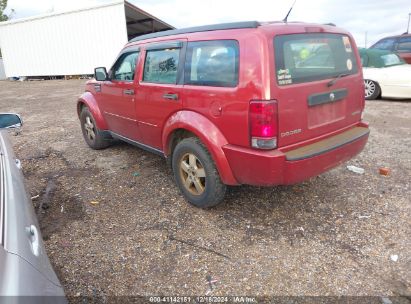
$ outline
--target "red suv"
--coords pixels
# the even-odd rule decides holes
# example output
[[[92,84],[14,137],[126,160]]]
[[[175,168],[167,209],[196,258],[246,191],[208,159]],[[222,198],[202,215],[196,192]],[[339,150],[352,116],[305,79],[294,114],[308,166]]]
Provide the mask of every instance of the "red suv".
[[[85,91],[78,100],[78,112],[84,137],[88,145],[94,149],[106,148],[114,137],[165,157],[170,163],[176,182],[184,196],[193,205],[204,208],[214,206],[223,200],[227,185],[246,184],[264,186],[294,184],[322,173],[350,159],[360,152],[366,144],[369,133],[368,125],[361,120],[364,107],[364,89],[359,55],[353,38],[349,33],[334,26],[299,23],[273,23],[241,22],[159,32],[134,38],[125,46],[108,72],[103,68],[95,68],[95,79],[88,82]]]

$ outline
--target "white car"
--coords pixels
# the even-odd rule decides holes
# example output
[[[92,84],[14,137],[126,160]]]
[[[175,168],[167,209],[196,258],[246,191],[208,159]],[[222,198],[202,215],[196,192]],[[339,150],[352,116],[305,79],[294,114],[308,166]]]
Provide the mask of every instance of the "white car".
[[[360,49],[361,63],[362,61],[365,89],[365,98],[368,100],[376,99],[379,97],[405,99],[411,99],[411,65],[402,60],[397,54],[386,51],[371,49]]]

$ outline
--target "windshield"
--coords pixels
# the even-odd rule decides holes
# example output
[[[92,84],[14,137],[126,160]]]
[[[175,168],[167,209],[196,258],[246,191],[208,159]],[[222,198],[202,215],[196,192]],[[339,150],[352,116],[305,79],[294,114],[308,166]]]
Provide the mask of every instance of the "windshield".
[[[332,34],[315,33],[311,34],[303,34],[281,35],[274,38],[276,73],[278,85],[287,85],[333,78],[341,74],[355,74],[358,70],[355,54],[348,36],[339,34]]]

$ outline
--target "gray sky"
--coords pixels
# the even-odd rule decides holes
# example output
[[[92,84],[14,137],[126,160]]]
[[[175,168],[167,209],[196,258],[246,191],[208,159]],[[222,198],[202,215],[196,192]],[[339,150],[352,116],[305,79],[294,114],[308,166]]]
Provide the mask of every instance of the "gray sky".
[[[320,23],[334,23],[338,26],[349,30],[354,36],[359,46],[365,46],[365,32],[368,31],[368,46],[385,36],[401,34],[406,31],[408,16],[411,11],[411,0],[309,0],[298,0],[288,21],[300,21]],[[255,0],[251,1],[233,0],[128,0],[133,4],[172,25],[178,28],[216,23],[252,20],[265,21],[282,20],[294,0]],[[110,2],[110,0],[30,0],[8,0],[8,10],[12,9],[16,11],[14,18],[26,17],[53,11],[63,11]]]

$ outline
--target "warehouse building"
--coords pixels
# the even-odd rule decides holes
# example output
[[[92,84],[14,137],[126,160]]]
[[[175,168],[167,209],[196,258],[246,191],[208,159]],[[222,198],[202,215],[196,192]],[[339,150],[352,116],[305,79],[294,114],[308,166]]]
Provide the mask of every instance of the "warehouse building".
[[[0,23],[0,45],[6,77],[18,77],[25,76],[30,77],[76,75],[88,75],[93,74],[94,68],[100,66],[110,67],[118,53],[128,40],[139,35],[175,28],[124,0],[68,12],[53,13],[21,19],[12,20]]]

